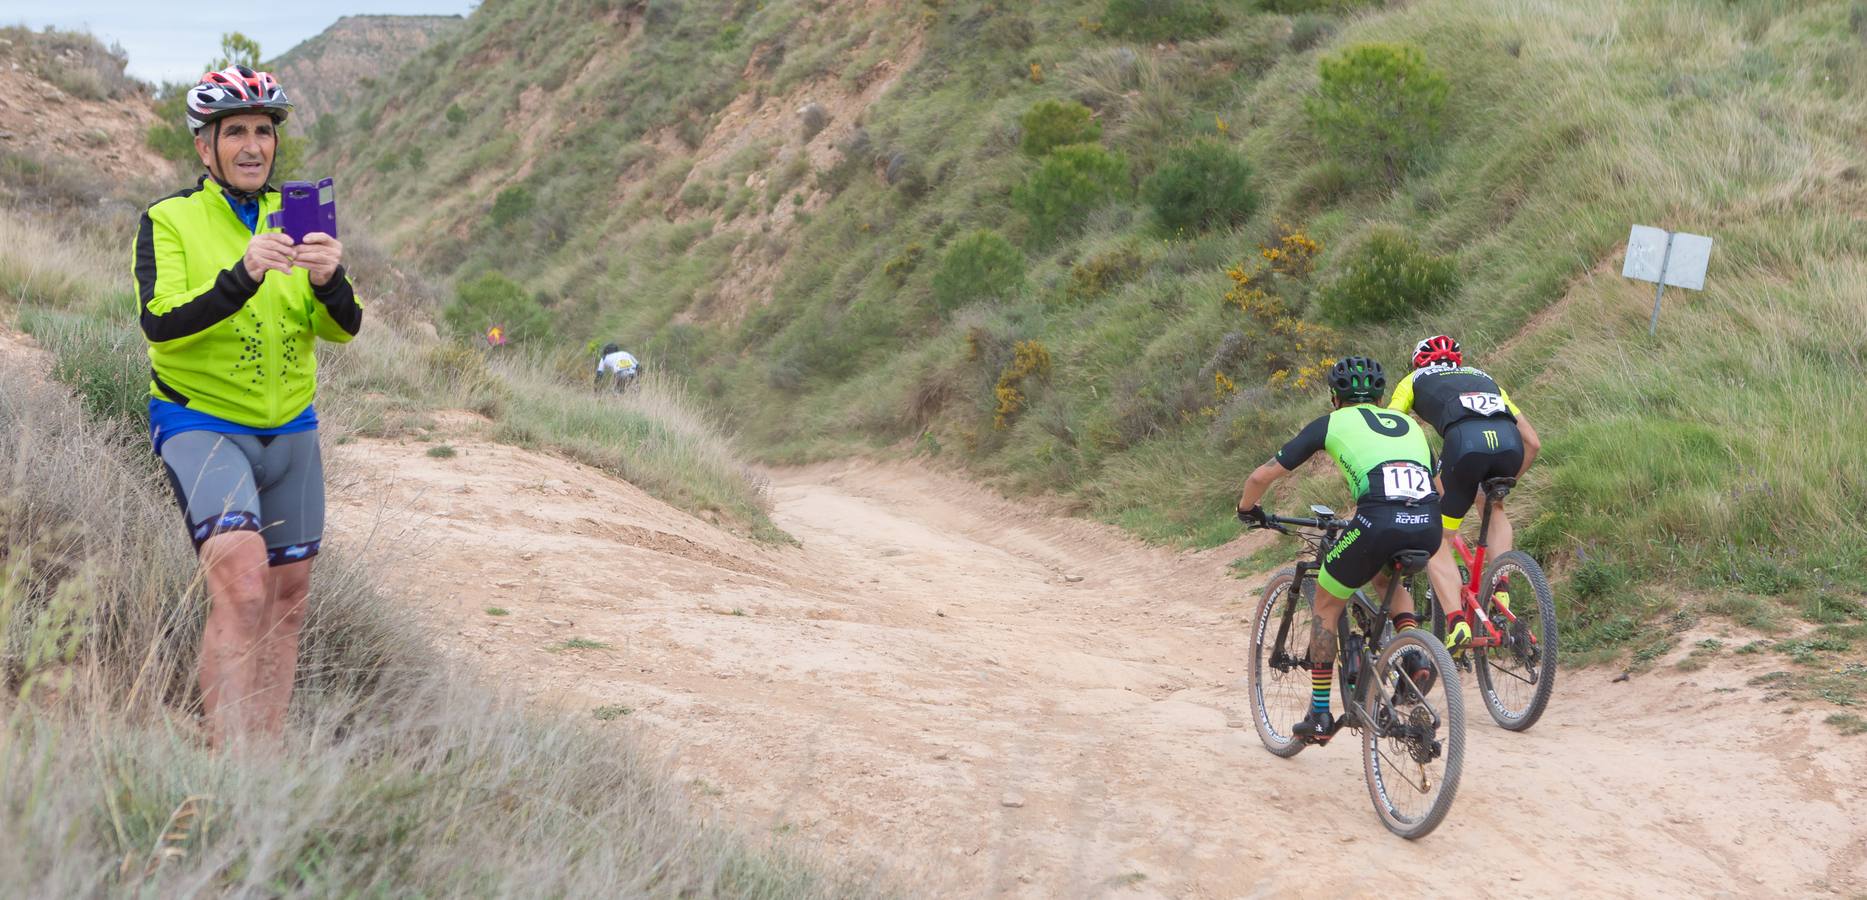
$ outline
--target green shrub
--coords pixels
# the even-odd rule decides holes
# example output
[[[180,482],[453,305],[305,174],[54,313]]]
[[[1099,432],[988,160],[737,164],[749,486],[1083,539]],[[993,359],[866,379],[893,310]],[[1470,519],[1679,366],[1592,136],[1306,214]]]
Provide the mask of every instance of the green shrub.
[[[466,111],[456,103],[452,103],[447,108],[444,115],[447,122],[454,125],[460,125],[465,123],[468,119],[468,115]]]
[[[1252,172],[1248,161],[1231,147],[1216,141],[1202,141],[1173,151],[1167,161],[1143,185],[1143,194],[1164,227],[1171,232],[1193,232],[1241,223],[1249,219],[1259,206],[1259,196],[1252,183]]]
[[[969,302],[1000,299],[1015,295],[1024,286],[1024,256],[1007,240],[995,231],[979,230],[961,237],[950,245],[932,281],[933,295],[941,310],[950,310]]]
[[[504,327],[507,339],[514,342],[547,338],[550,332],[549,316],[536,300],[527,294],[522,286],[498,272],[490,272],[458,286],[455,300],[446,307],[443,318],[456,336],[475,341],[490,327],[497,325]]]
[[[1211,0],[1108,0],[1102,21],[1105,30],[1112,35],[1147,41],[1179,40],[1206,36],[1224,27],[1225,19]]]
[[[1101,127],[1087,106],[1073,101],[1044,100],[1033,105],[1020,119],[1023,133],[1021,147],[1024,153],[1033,157],[1041,157],[1057,147],[1071,144],[1094,143],[1101,139]]]
[[[1079,144],[1055,148],[1044,160],[1040,168],[1025,183],[1014,188],[1011,197],[1013,205],[1030,218],[1032,237],[1041,242],[1075,229],[1090,212],[1127,194],[1130,187],[1126,157],[1094,144]]]
[[[1428,64],[1422,51],[1414,45],[1364,42],[1319,60],[1321,80],[1318,96],[1307,101],[1306,108],[1318,137],[1340,160],[1382,169],[1389,183],[1396,182],[1406,169],[1416,164],[1437,138],[1442,126],[1449,85],[1443,74]]]
[[[524,217],[530,213],[535,203],[534,198],[530,191],[522,185],[505,188],[496,197],[490,213],[491,222],[496,227],[502,227]]]
[[[1376,226],[1355,246],[1349,249],[1333,278],[1321,290],[1321,307],[1328,318],[1344,324],[1390,320],[1438,305],[1458,291],[1459,280],[1455,262],[1451,258],[1433,255],[1423,250],[1404,230],[1394,226]]]

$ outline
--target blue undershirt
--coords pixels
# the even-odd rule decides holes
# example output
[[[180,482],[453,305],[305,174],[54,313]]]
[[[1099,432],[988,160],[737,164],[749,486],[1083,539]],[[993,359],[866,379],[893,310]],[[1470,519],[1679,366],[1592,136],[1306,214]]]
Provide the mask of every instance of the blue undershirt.
[[[162,445],[170,437],[189,431],[208,431],[221,434],[272,436],[297,433],[318,429],[318,421],[314,406],[308,406],[303,412],[283,425],[273,428],[258,428],[242,425],[165,400],[151,397],[148,403],[151,437],[155,453],[160,454]]]
[[[159,455],[164,441],[177,434],[197,430],[217,433],[262,436],[274,436],[316,430],[318,422],[314,406],[309,406],[291,421],[274,428],[256,428],[242,425],[165,400],[151,397],[148,402],[151,437],[155,452]],[[242,202],[223,194],[235,214],[250,231],[256,231],[259,215],[259,205],[256,199]]]
[[[259,214],[259,205],[256,199],[243,202],[235,200],[232,196],[223,193],[223,195],[241,222],[247,226],[249,232],[256,232]]]

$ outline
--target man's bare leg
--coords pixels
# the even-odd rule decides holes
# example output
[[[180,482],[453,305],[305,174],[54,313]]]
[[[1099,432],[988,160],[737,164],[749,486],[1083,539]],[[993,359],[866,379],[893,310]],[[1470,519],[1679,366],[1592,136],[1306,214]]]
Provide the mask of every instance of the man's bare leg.
[[[204,578],[211,604],[201,643],[199,681],[210,744],[219,750],[251,733],[257,723],[255,697],[258,681],[259,661],[256,652],[262,624],[267,587],[267,557],[263,538],[254,531],[234,531],[211,536],[200,549]]]
[[[1404,583],[1395,586],[1390,615],[1403,614],[1412,614],[1415,608],[1414,599]],[[1388,570],[1384,569],[1374,576],[1367,589],[1369,596],[1377,600],[1383,595],[1392,576]]]
[[[1447,529],[1443,535],[1442,543],[1429,560],[1426,573],[1442,612],[1449,616],[1462,609],[1462,586],[1458,578],[1457,567],[1453,557],[1452,541],[1458,532]]]
[[[1501,501],[1493,504],[1492,516],[1487,536],[1487,558],[1493,558],[1514,548],[1514,531]]]
[[[255,696],[255,721],[260,732],[273,742],[282,740],[285,718],[293,689],[301,634],[306,612],[311,560],[307,560],[269,568],[266,580],[266,602],[260,625],[258,680]]]

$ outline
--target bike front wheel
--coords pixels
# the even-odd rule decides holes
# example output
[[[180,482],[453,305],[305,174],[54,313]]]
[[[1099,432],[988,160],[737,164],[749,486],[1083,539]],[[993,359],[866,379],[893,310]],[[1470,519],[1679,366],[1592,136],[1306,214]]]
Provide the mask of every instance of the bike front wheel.
[[[1491,715],[1501,728],[1522,732],[1535,724],[1547,707],[1556,681],[1558,638],[1552,591],[1539,564],[1525,552],[1513,550],[1498,556],[1488,568],[1485,580],[1486,613],[1505,636],[1502,646],[1475,649],[1473,654],[1479,688]],[[1497,608],[1497,591],[1508,591],[1513,620]]]
[[[1418,839],[1432,832],[1446,816],[1456,794],[1462,768],[1465,723],[1462,691],[1456,667],[1441,641],[1416,626],[1400,632],[1382,650],[1374,666],[1371,683],[1362,688],[1370,720],[1362,727],[1364,772],[1372,801],[1384,826],[1404,839]],[[1424,689],[1406,674],[1402,660],[1416,652],[1433,675]]]
[[[1311,604],[1316,582],[1306,579],[1301,593],[1292,589],[1296,580],[1294,569],[1283,569],[1267,582],[1250,631],[1249,664],[1249,690],[1255,727],[1266,749],[1278,757],[1290,758],[1303,750],[1305,745],[1292,730],[1309,712],[1312,694],[1311,674],[1307,658],[1314,616]],[[1276,644],[1280,628],[1286,637],[1281,647]]]

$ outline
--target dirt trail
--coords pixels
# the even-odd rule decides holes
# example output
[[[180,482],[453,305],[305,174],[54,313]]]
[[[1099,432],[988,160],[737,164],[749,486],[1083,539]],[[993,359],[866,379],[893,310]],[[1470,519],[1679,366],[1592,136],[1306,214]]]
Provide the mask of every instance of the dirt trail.
[[[1247,722],[1241,620],[1254,589],[1225,571],[1244,544],[1188,555],[1142,546],[1094,523],[1037,516],[962,481],[908,466],[848,462],[779,473],[774,519],[803,545],[776,549],[737,539],[594,470],[567,461],[456,436],[457,458],[429,458],[429,444],[361,440],[332,449],[333,539],[409,549],[393,575],[459,651],[543,701],[579,708],[616,707],[671,749],[695,796],[754,827],[801,833],[859,864],[878,859],[889,876],[945,895],[1222,897],[1393,893],[1386,871],[1408,871],[1443,888],[1448,865],[1497,873],[1470,888],[1481,895],[1851,896],[1867,891],[1867,744],[1834,737],[1816,711],[1766,704],[1732,655],[1691,676],[1653,675],[1611,684],[1611,672],[1566,673],[1550,712],[1532,733],[1511,736],[1490,725],[1467,686],[1472,723],[1464,786],[1447,824],[1417,845],[1388,836],[1371,811],[1352,742],[1278,761],[1263,751]]]

